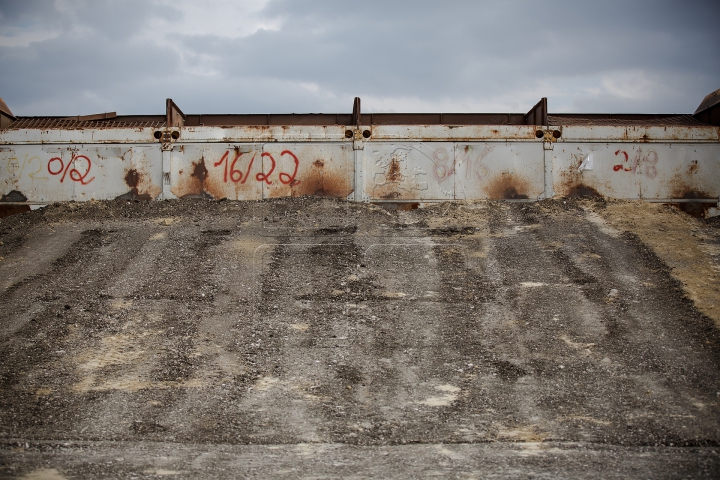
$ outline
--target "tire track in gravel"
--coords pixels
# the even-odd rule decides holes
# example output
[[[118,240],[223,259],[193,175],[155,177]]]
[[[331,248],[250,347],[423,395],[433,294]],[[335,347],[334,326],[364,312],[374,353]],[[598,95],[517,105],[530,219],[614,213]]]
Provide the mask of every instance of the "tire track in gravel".
[[[2,294],[2,305],[6,313],[21,315],[22,324],[3,345],[2,379],[0,415],[0,423],[11,426],[12,431],[18,429],[30,437],[49,423],[57,427],[55,431],[73,431],[78,413],[76,398],[63,394],[76,380],[75,364],[67,358],[78,353],[77,341],[94,343],[113,322],[105,313],[106,298],[102,293],[116,272],[122,271],[128,263],[128,256],[115,256],[115,250],[135,250],[145,238],[136,230],[89,228],[81,233],[80,238],[51,263],[48,270],[23,280]]]
[[[703,321],[687,303],[676,300],[676,286],[665,268],[646,247],[631,237],[610,235],[585,219],[582,210],[570,208],[543,215],[537,206],[506,205],[491,221],[491,229],[504,235],[493,239],[495,253],[489,267],[504,281],[505,305],[512,312],[506,328],[513,333],[508,336],[500,328],[502,354],[529,374],[518,379],[536,390],[515,397],[533,399],[514,423],[521,429],[535,418],[534,431],[547,431],[547,439],[608,441],[621,444],[714,444],[718,442],[717,422],[706,406],[715,404],[712,392],[718,388],[717,359],[698,338],[691,325],[707,334]],[[681,347],[669,338],[682,338]],[[648,440],[647,431],[656,432]]]

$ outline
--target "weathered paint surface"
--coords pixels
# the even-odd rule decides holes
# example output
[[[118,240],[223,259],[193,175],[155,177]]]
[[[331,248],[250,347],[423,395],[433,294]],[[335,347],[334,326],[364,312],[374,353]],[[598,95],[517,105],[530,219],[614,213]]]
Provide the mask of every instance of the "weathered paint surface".
[[[126,195],[133,198],[155,199],[161,191],[160,149],[152,145],[53,145],[41,146],[20,145],[15,148],[0,148],[0,184],[3,194],[13,191],[22,192],[28,202],[37,203],[60,201],[84,201],[92,199],[108,199]]]
[[[669,199],[720,198],[720,131],[717,127],[557,126],[538,132],[538,127],[523,125],[406,125],[375,125],[348,129],[342,126],[284,126],[192,127],[171,129],[158,140],[155,129],[11,130],[0,132],[0,191],[4,202],[48,203],[58,201],[123,198],[148,199],[201,196],[219,199],[248,200],[287,196],[314,195],[385,202],[421,202],[486,199],[531,200],[553,195],[570,196],[598,195],[618,198]],[[165,157],[169,188],[163,196],[163,162]]]
[[[579,143],[556,144],[553,153],[553,181],[555,193],[563,196],[596,195],[633,199],[707,198],[718,197],[720,174],[720,149],[718,144],[678,143],[653,144],[639,143],[609,143],[601,144]],[[592,170],[582,164],[592,157]]]

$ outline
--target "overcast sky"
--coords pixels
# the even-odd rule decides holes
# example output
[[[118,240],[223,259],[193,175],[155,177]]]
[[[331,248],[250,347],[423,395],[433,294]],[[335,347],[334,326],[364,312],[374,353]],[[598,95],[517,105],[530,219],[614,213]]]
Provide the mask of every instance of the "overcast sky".
[[[363,112],[526,112],[543,96],[548,97],[550,112],[692,113],[706,94],[720,87],[720,1],[511,1],[233,0],[0,0],[0,95],[16,115],[82,115],[114,110],[121,114],[163,114],[166,97],[171,97],[185,113],[264,113],[351,112],[353,96],[361,96]]]

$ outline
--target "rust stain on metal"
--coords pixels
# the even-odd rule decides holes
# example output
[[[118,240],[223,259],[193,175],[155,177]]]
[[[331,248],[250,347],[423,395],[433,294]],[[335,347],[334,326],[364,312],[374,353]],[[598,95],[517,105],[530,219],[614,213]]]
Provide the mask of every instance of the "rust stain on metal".
[[[201,186],[207,177],[208,171],[204,162],[204,156],[197,164],[193,163],[193,172],[191,176],[199,180]]]
[[[527,199],[529,198],[526,192],[529,190],[529,182],[521,177],[508,173],[502,173],[502,174],[494,178],[486,188],[486,192],[489,199]]]
[[[180,198],[189,198],[198,197],[206,195],[206,190],[205,181],[208,176],[208,171],[205,165],[205,160],[203,156],[196,162],[191,162],[191,172],[189,177],[185,177],[180,180],[179,179],[177,191],[173,192]]]
[[[326,171],[321,170],[302,177],[289,186],[291,196],[313,195],[323,197],[345,198],[354,191],[349,178],[341,173]],[[287,195],[286,189],[276,189],[271,192],[271,197],[279,197]]]
[[[31,209],[29,205],[2,205],[2,202],[23,202],[27,201],[27,197],[18,190],[12,190],[12,191],[4,195],[0,199],[0,218],[4,218],[13,215],[30,211]]]
[[[396,158],[392,158],[389,165],[388,170],[386,174],[386,180],[389,182],[399,182],[401,179],[400,163]]]
[[[139,180],[139,175],[136,169],[129,169],[124,179],[127,185],[131,188],[135,188],[138,186]]]
[[[561,171],[559,184],[555,186],[555,193],[560,196],[571,197],[597,197],[601,198],[605,196],[598,190],[598,185],[588,182],[588,178],[583,176],[579,169],[584,159],[584,155],[573,155],[574,159],[571,163],[570,167]],[[601,190],[612,192],[612,188],[606,183],[600,186]]]
[[[569,188],[566,194],[567,197],[597,197],[601,198],[603,197],[595,188],[581,183],[580,183],[570,188]]]
[[[3,195],[0,199],[0,202],[26,202],[27,198],[24,194],[17,190],[13,190],[8,193]]]
[[[115,198],[121,200],[153,200],[156,196],[160,194],[161,190],[160,186],[154,185],[148,180],[148,175],[141,172],[134,168],[127,170],[124,180],[126,184],[131,189],[126,193]]]
[[[699,168],[698,162],[699,161],[695,160],[693,161],[692,161],[688,169],[688,173],[693,174],[698,172]]]
[[[383,208],[387,210],[395,210],[408,211],[417,209],[421,206],[419,202],[371,202],[372,204]]]
[[[207,196],[206,191],[210,189],[206,184],[208,177],[208,171],[205,165],[205,160],[202,156],[197,162],[191,162],[190,169],[190,175],[184,174],[182,170],[179,171],[178,179],[176,184],[172,189],[172,193],[181,198],[191,198]],[[222,198],[223,196],[218,197]]]
[[[0,218],[4,218],[9,216],[26,212],[29,212],[31,209],[29,205],[0,205]]]
[[[392,191],[384,194],[379,195],[381,199],[390,200],[398,199],[402,197],[401,193],[396,191]]]
[[[324,158],[317,158],[310,164],[312,168],[305,169],[289,184],[285,185],[274,181],[273,186],[269,191],[269,197],[274,198],[286,196],[295,196],[310,195],[324,197],[345,198],[354,191],[348,172],[343,169],[332,168],[332,163],[328,163]]]
[[[691,187],[678,185],[672,192],[672,198],[677,199],[689,200],[698,199],[705,199],[714,198],[711,194],[705,191]],[[671,203],[669,204],[692,216],[698,218],[705,218],[709,209],[715,205],[710,203],[690,202],[685,203]]]

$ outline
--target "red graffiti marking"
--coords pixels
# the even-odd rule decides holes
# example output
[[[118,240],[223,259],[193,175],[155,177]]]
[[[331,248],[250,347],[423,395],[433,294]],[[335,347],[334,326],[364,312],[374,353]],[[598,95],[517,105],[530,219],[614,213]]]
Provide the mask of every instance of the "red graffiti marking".
[[[216,167],[224,163],[224,182],[228,183],[228,172],[231,182],[244,184],[248,179],[250,170],[254,162],[255,155],[252,156],[244,176],[242,171],[235,168],[235,165],[243,154],[244,153],[237,153],[231,163],[228,165],[228,160],[229,152],[226,151],[225,153],[219,161],[212,164]]]
[[[295,178],[298,170],[299,164],[299,160],[295,154],[288,150],[284,150],[281,154],[281,156],[285,155],[289,155],[293,158],[295,165],[294,171],[293,171],[292,175],[285,173],[279,173],[279,178],[282,184],[290,185],[288,184],[294,185],[299,182],[295,182]]]
[[[448,152],[443,148],[437,148],[433,153],[433,161],[434,165],[433,170],[434,176],[439,183],[449,176],[454,173],[454,168],[453,168],[447,164],[450,159]]]
[[[73,154],[66,166],[60,157],[54,157],[49,160],[47,168],[49,173],[54,176],[62,174],[60,181],[62,184],[68,175],[71,180],[86,185],[93,181],[95,177],[86,180],[92,166],[90,159],[86,156]],[[87,161],[87,168],[84,174],[79,171],[75,166],[77,161],[81,159]],[[56,171],[52,167],[54,162],[59,162],[59,167]]]
[[[261,172],[256,175],[256,180],[261,182],[264,181],[269,185],[273,183],[268,179],[275,169],[276,165],[276,161],[270,153],[263,152],[261,157],[267,157],[271,159],[272,164],[269,172],[265,173]]]
[[[656,152],[652,150],[643,155],[642,150],[638,149],[639,150],[631,162],[628,153],[622,150],[617,150],[614,155],[618,156],[621,152],[624,157],[624,161],[620,164],[613,165],[613,171],[617,172],[622,170],[628,172],[642,174],[643,170],[642,166],[644,165],[644,171],[646,176],[653,179],[657,174],[657,170],[656,165],[658,160],[658,156]]]
[[[485,147],[483,151],[473,160],[469,160],[466,171],[466,177],[470,178],[473,172],[476,179],[484,179],[489,175],[489,171],[488,167],[483,164],[485,157],[491,152],[494,147]]]
[[[224,184],[229,182],[245,184],[249,177],[257,153],[253,154],[248,164],[247,168],[244,172],[236,167],[237,162],[241,159],[243,153],[236,153],[231,162],[229,159],[229,153],[227,150],[218,161],[213,163],[214,167],[224,166],[223,177]],[[278,172],[278,178],[282,184],[294,186],[300,182],[296,178],[300,162],[297,156],[291,150],[285,150],[281,152],[280,156],[288,155],[294,160],[294,168],[292,174],[285,172]],[[268,172],[261,171],[255,175],[255,180],[259,182],[264,182],[269,185],[273,185],[270,177],[276,169],[277,163],[271,153],[263,152],[260,156],[269,158],[271,162],[270,168]]]

